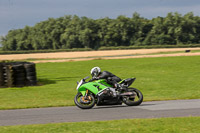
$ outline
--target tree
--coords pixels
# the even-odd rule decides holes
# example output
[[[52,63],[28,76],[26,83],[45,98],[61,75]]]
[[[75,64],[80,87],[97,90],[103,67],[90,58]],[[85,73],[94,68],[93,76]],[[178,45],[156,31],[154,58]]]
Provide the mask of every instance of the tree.
[[[183,16],[177,12],[173,13],[172,12],[168,13],[166,17],[157,17],[152,19],[148,19],[141,17],[139,13],[135,12],[131,18],[121,15],[115,19],[111,19],[107,17],[95,20],[90,18],[67,15],[63,17],[57,18],[49,18],[48,20],[37,23],[34,27],[26,26],[22,29],[10,30],[6,36],[1,37],[1,42],[4,50],[38,50],[43,49],[82,48],[88,48],[97,49],[103,46],[119,46],[142,45],[156,45],[171,44],[171,45],[200,43],[200,16],[195,16],[191,11]]]

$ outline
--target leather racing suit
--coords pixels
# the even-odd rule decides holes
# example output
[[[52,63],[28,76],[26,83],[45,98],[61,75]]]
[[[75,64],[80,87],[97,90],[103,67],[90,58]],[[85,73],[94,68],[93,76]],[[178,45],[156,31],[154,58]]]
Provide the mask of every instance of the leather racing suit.
[[[106,81],[107,83],[112,85],[116,88],[117,88],[118,82],[122,80],[121,79],[115,75],[110,72],[106,71],[101,72],[99,75],[98,75],[96,79],[106,79]]]

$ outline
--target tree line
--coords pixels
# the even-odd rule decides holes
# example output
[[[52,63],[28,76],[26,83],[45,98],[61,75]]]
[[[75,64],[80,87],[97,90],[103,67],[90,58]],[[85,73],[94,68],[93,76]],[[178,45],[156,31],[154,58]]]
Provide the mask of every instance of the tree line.
[[[174,13],[170,12],[164,17],[157,17],[152,19],[148,19],[141,17],[139,13],[135,13],[130,17],[123,16],[121,15],[114,19],[108,18],[108,17],[97,19],[93,19],[85,17],[81,17],[68,15],[58,18],[49,18],[48,20],[40,22],[31,27],[26,25],[23,29],[10,30],[6,36],[2,36],[1,39],[2,49],[5,50],[15,51],[16,50],[31,50],[54,49],[60,49],[83,48],[88,48],[97,49],[101,47],[118,46],[131,46],[135,45],[139,46],[148,45],[163,45],[196,44],[200,44],[200,16],[195,16],[192,12],[182,15],[176,12]]]

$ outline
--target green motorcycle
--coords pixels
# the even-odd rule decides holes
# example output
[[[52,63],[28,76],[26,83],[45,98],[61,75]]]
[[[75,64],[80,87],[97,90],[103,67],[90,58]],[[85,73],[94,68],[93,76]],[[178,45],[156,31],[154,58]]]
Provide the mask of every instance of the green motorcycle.
[[[74,99],[75,105],[82,109],[89,109],[93,107],[94,107],[95,103],[97,106],[114,105],[122,105],[122,103],[124,103],[129,106],[136,106],[141,104],[143,100],[143,94],[138,89],[134,88],[130,88],[129,86],[134,82],[136,78],[131,78],[125,79],[119,82],[119,83],[121,87],[120,88],[115,90],[112,85],[108,84],[105,79],[101,79],[93,81],[90,81],[86,82],[86,80],[90,77],[86,77],[79,82],[77,82],[77,88],[76,88],[78,92],[75,97]]]

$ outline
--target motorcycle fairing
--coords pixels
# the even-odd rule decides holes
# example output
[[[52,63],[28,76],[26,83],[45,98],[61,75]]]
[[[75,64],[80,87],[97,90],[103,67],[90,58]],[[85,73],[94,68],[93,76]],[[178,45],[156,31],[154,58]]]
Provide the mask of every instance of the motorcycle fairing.
[[[109,87],[112,87],[112,85],[108,84],[105,79],[99,79],[101,80],[97,80],[93,82],[86,83],[81,85],[78,89],[79,92],[82,93],[82,94],[84,97],[86,93],[86,89],[92,92],[92,93],[96,95],[102,91],[103,90]],[[133,83],[136,78],[127,78],[129,79],[125,79],[119,82],[120,84],[124,84],[128,86],[129,86]]]
[[[94,94],[96,95],[103,90],[109,87],[111,87],[111,85],[109,85],[106,81],[101,79],[102,80],[98,80],[93,82],[86,83],[81,85],[78,89],[79,92],[82,93],[82,94],[84,97],[86,93],[86,89],[90,91]]]

